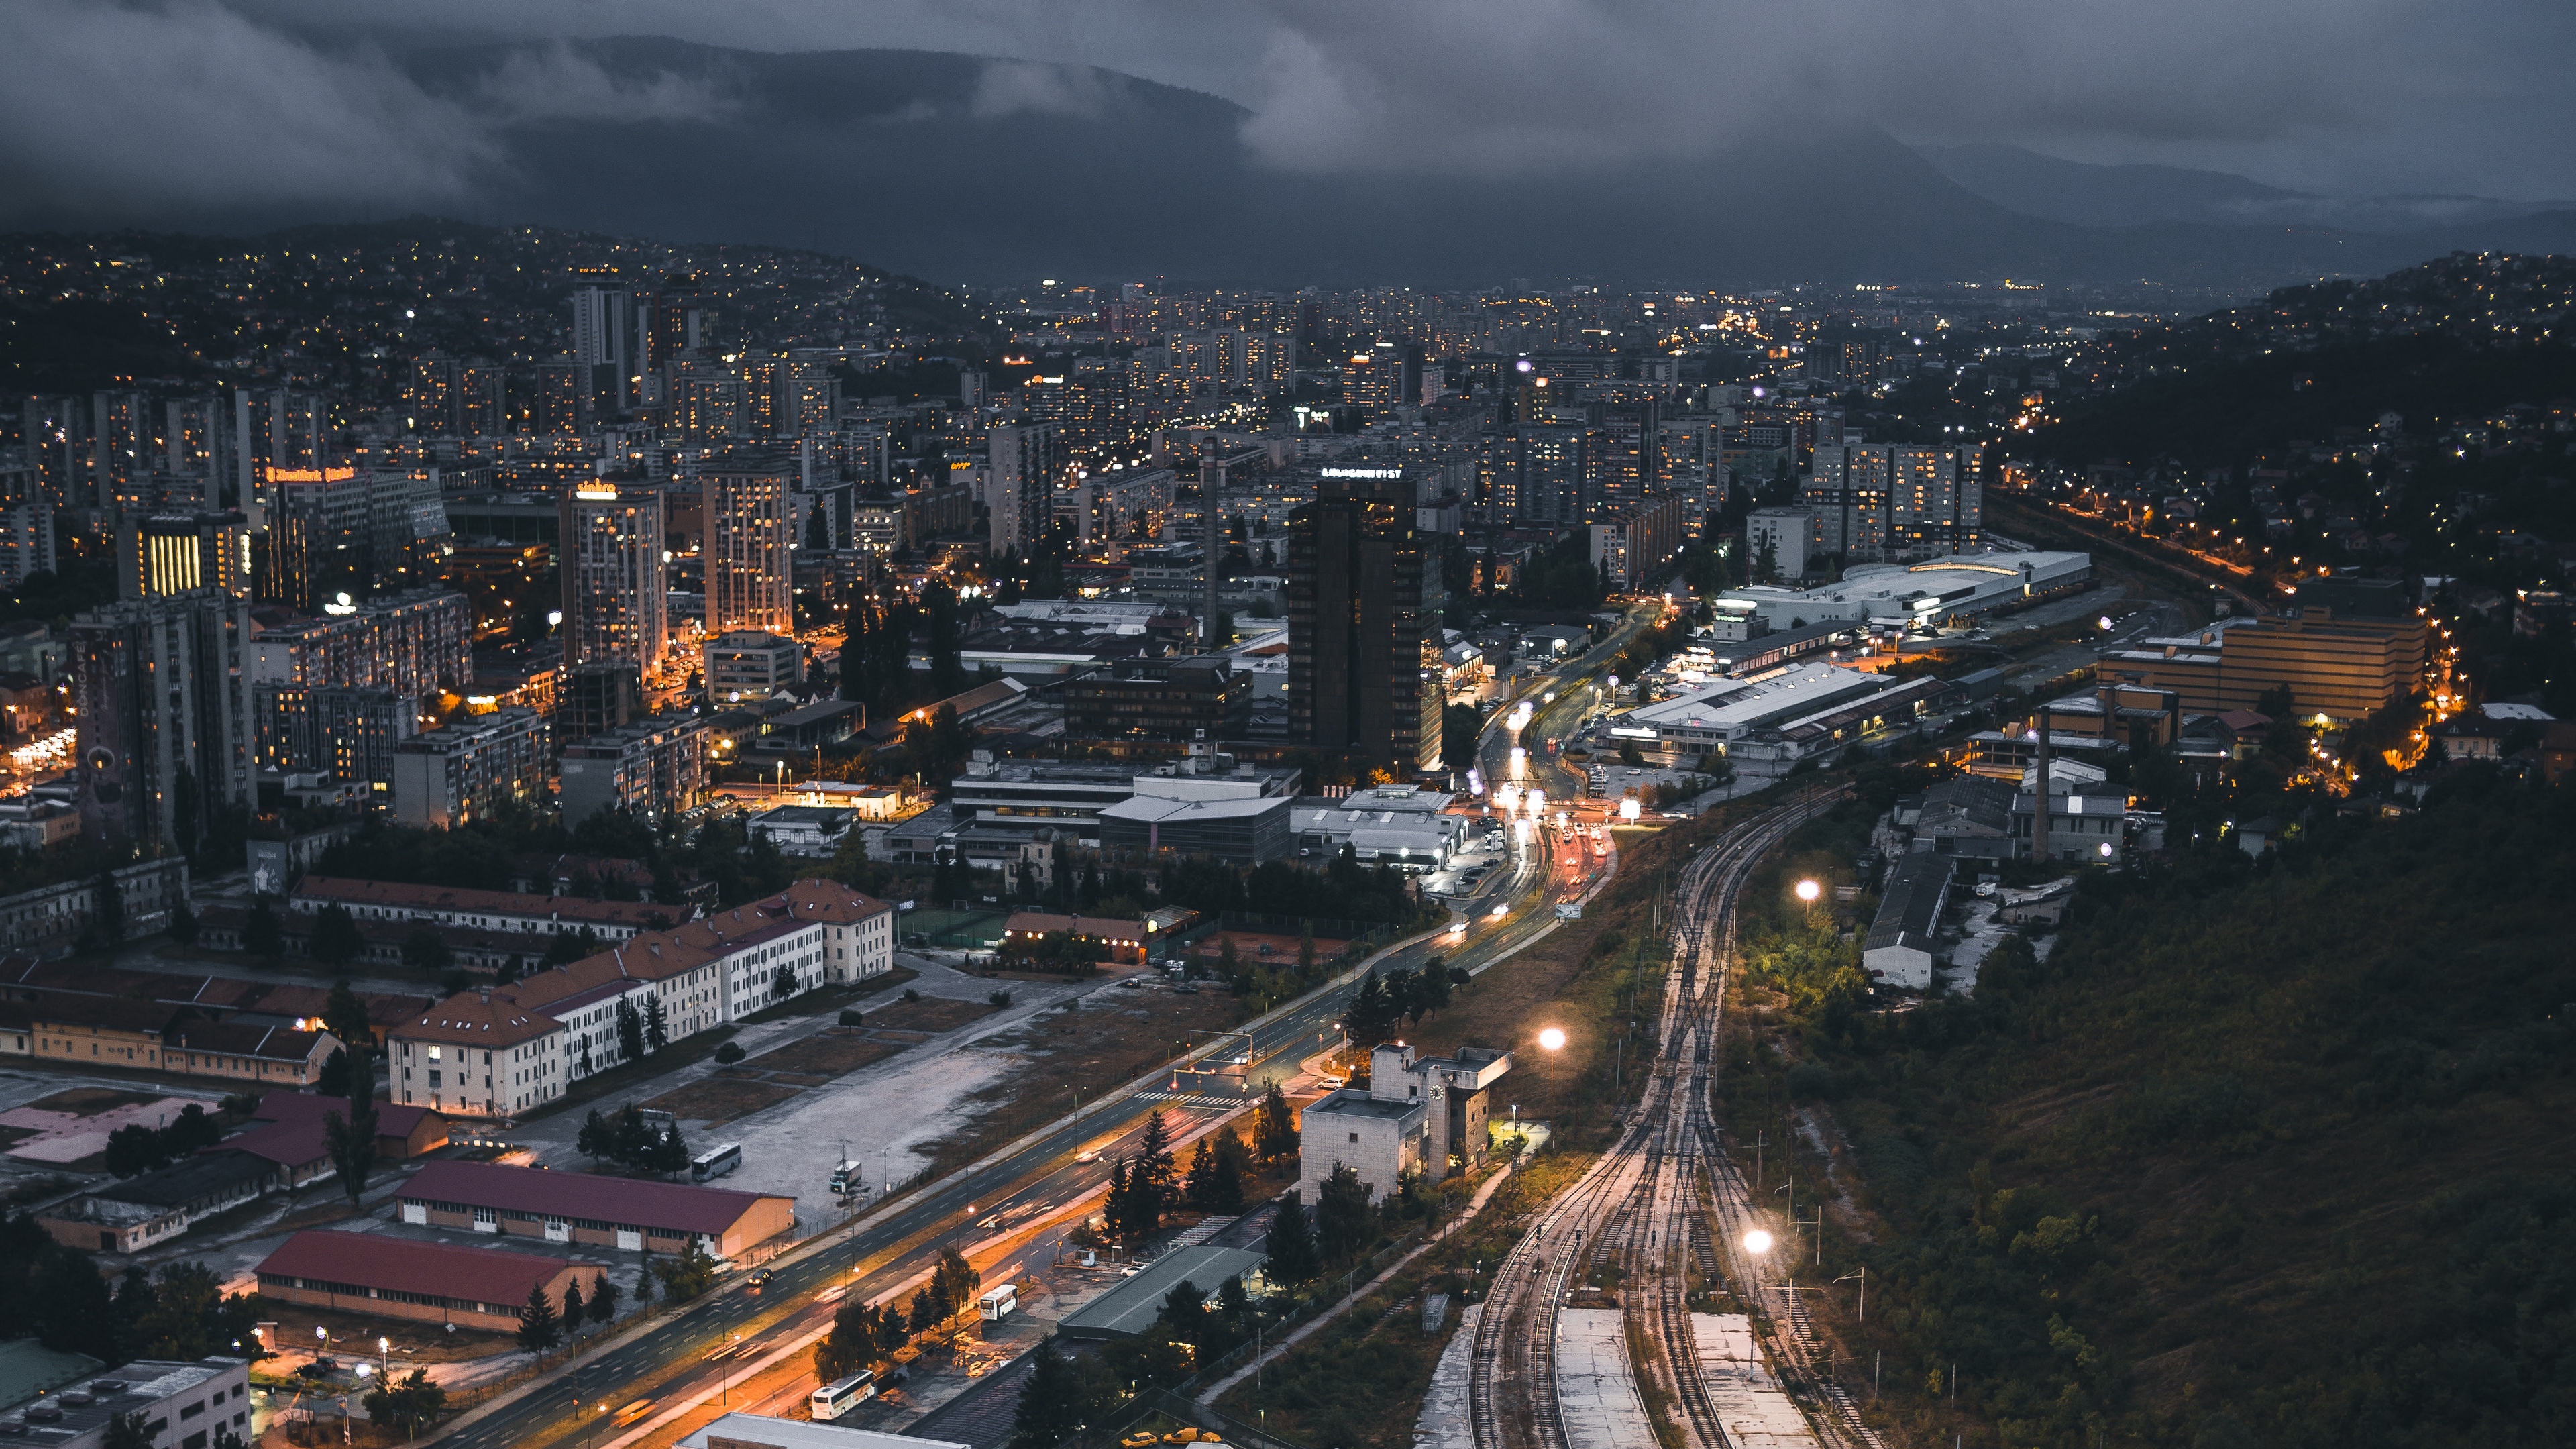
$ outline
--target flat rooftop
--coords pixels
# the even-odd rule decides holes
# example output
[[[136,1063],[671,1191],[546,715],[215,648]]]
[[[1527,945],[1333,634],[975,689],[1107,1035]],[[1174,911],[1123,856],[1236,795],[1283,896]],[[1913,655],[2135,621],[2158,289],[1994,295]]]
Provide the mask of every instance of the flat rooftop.
[[[1896,687],[1898,682],[1882,675],[1818,662],[1761,678],[1723,680],[1685,695],[1639,707],[1612,719],[1612,734],[1686,728],[1726,731],[1749,729],[1765,723],[1798,718]]]
[[[1424,1104],[1418,1100],[1381,1100],[1355,1088],[1342,1088],[1300,1110],[1303,1118],[1317,1115],[1367,1117],[1389,1120],[1399,1119],[1422,1110]]]
[[[1168,1293],[1185,1280],[1212,1297],[1228,1278],[1256,1276],[1266,1255],[1246,1249],[1197,1247],[1178,1249],[1153,1262],[1140,1273],[1063,1318],[1058,1331],[1069,1339],[1139,1338],[1151,1328]]]
[[[1995,552],[1946,555],[1914,563],[1856,565],[1840,581],[1804,589],[1758,585],[1724,592],[1711,602],[1731,612],[1758,611],[1773,622],[1878,619],[1932,619],[1966,608],[1992,604],[2019,592],[2025,583],[2042,588],[2090,569],[2090,555],[2070,552]]]
[[[741,1413],[730,1413],[678,1440],[680,1449],[709,1449],[713,1445],[755,1446],[759,1449],[970,1449],[969,1445],[833,1424]]]

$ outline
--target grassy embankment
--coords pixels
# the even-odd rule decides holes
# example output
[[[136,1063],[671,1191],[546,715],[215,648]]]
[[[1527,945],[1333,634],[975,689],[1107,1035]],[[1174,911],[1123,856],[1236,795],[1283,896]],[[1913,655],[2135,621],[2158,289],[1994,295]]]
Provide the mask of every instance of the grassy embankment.
[[[1813,1285],[1868,1269],[1867,1324],[1849,1282],[1808,1299],[1863,1404],[1903,1441],[2025,1446],[2490,1446],[2576,1443],[2576,1088],[2566,1010],[2576,991],[2562,904],[2576,895],[2576,795],[2476,781],[2410,820],[2322,824],[2265,865],[2227,848],[2085,883],[2059,944],[2044,966],[2019,942],[1991,957],[1975,994],[1886,1017],[1855,1009],[1834,981],[1851,951],[1801,947],[1787,861],[1756,885],[1749,982],[1726,1057],[1730,1139],[1766,1134],[1768,1188],[1782,1182],[1782,1142],[1796,1137],[1799,1216],[1826,1202],[1822,1269],[1808,1235],[1795,1240],[1798,1280]]]

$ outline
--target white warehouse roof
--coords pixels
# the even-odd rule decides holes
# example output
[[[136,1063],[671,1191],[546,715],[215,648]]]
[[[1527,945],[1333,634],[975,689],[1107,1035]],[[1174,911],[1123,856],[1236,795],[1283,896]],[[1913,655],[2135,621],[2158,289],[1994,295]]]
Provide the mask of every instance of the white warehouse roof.
[[[1731,740],[1752,729],[1787,723],[1894,687],[1899,682],[1880,674],[1827,664],[1812,664],[1763,678],[1721,680],[1699,691],[1640,707],[1614,719],[1609,732],[1612,737],[1642,740],[1674,735],[1711,742]]]
[[[1931,622],[1954,615],[1982,613],[2025,595],[2081,581],[2090,574],[2089,554],[2061,552],[1988,552],[1948,555],[1911,564],[1864,564],[1848,568],[1842,581],[1806,589],[1756,586],[1727,591],[1713,600],[1714,607],[1734,613],[1757,613],[1775,630],[1833,621]]]

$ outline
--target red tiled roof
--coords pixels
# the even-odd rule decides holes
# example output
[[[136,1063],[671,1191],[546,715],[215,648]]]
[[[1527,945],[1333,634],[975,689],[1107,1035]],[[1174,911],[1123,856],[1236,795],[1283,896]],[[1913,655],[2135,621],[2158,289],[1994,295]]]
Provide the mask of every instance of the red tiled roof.
[[[1046,935],[1069,930],[1096,940],[1112,940],[1143,943],[1148,934],[1145,923],[1136,920],[1023,911],[1014,913],[1006,923],[1006,933],[1013,935]]]
[[[205,1152],[239,1151],[291,1168],[301,1168],[321,1161],[330,1156],[323,1119],[317,1115],[309,1119],[263,1122],[201,1150]]]
[[[346,1115],[348,1108],[345,1099],[305,1093],[277,1091],[264,1095],[252,1114],[253,1119],[280,1123],[308,1121],[319,1124],[328,1113],[336,1111]],[[380,1136],[407,1137],[432,1110],[424,1107],[400,1105],[379,1101],[374,1104]]]
[[[603,923],[646,929],[656,920],[668,922],[688,909],[683,907],[632,902],[595,901],[577,897],[325,877],[307,875],[297,887],[294,899],[362,904],[425,911],[466,911],[529,919]]]
[[[163,1050],[240,1056],[272,1061],[309,1062],[323,1041],[338,1042],[326,1032],[312,1032],[231,1022],[211,1022],[191,1016],[172,1020],[163,1035]]]
[[[373,1233],[308,1229],[294,1234],[258,1266],[257,1273],[265,1277],[290,1277],[512,1307],[525,1303],[532,1286],[549,1283],[568,1266],[598,1266],[494,1248],[456,1246]]]
[[[462,993],[425,1011],[415,1022],[393,1028],[389,1035],[417,1041],[469,1043],[486,1047],[507,1046],[545,1037],[561,1029],[560,1023],[536,1011],[522,1009],[504,988],[496,988],[488,999],[474,992]]]
[[[540,971],[509,985],[463,993],[431,1007],[408,1025],[395,1027],[389,1035],[415,1040],[497,1046],[543,1037],[559,1028],[551,1012],[576,1006],[618,982],[657,982],[684,975],[749,944],[791,932],[812,921],[850,925],[893,910],[889,904],[830,880],[805,880],[790,886],[785,892],[664,931],[647,931],[578,961]]]
[[[766,1195],[684,1184],[608,1177],[487,1163],[446,1160],[429,1162],[400,1191],[404,1202],[449,1203],[703,1234],[720,1238]]]

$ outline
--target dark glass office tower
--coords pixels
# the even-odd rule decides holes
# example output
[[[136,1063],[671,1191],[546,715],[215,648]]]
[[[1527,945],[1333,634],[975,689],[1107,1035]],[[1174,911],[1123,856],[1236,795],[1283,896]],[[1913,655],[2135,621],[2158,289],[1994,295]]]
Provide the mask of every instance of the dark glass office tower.
[[[1289,622],[1289,734],[1291,743],[1378,760],[1399,780],[1441,767],[1438,616],[1424,608],[1424,570],[1438,565],[1414,533],[1415,485],[1394,468],[1326,468],[1317,501],[1295,511],[1290,518],[1287,596]]]

